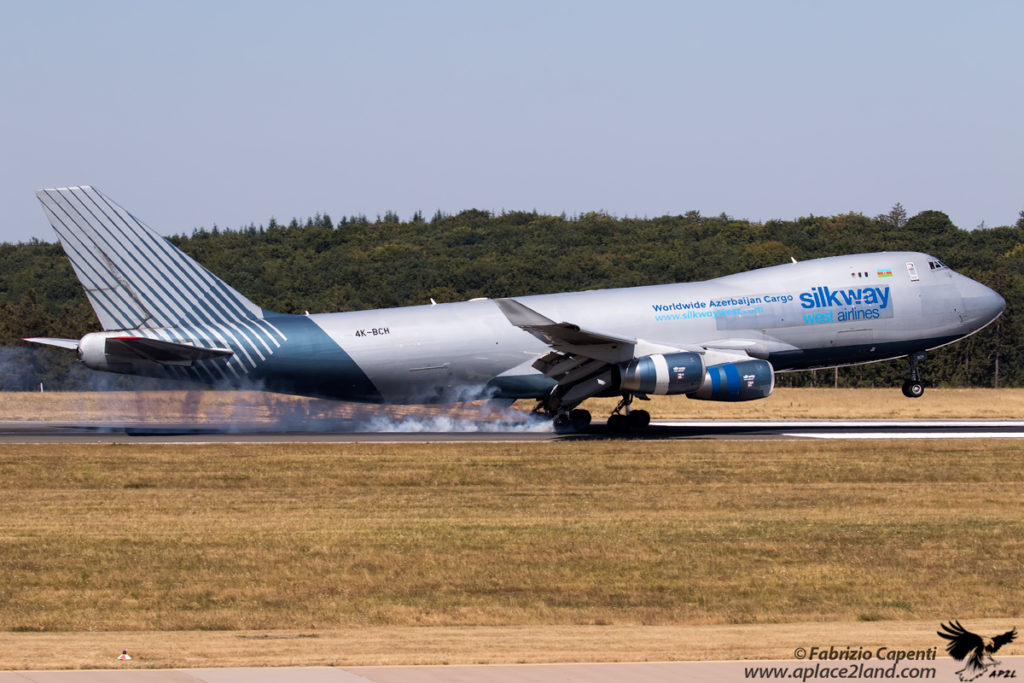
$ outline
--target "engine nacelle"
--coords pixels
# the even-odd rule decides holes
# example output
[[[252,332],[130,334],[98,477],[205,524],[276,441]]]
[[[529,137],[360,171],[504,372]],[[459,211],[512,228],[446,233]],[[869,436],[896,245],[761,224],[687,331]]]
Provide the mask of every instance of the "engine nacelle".
[[[622,371],[620,386],[622,390],[642,394],[666,395],[671,394],[687,394],[698,390],[704,381],[705,369],[701,354],[689,352],[654,354],[633,360]]]
[[[108,351],[108,345],[109,334],[102,332],[88,333],[79,341],[78,350],[79,359],[90,369],[119,373],[126,373],[137,372],[145,363],[140,359],[115,355]]]
[[[80,360],[89,368],[95,370],[110,370],[106,352],[106,345],[107,335],[100,333],[88,333],[80,340],[78,348],[78,355]]]
[[[764,360],[749,360],[719,364],[708,367],[700,387],[688,397],[697,399],[723,401],[742,401],[764,398],[770,395],[774,387],[774,372],[771,364]]]

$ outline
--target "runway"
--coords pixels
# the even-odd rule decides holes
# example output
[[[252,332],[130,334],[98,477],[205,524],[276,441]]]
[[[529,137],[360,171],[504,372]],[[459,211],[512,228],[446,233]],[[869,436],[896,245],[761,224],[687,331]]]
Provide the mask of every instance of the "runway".
[[[361,443],[410,442],[515,442],[582,441],[599,439],[646,440],[722,439],[741,440],[786,439],[845,439],[1024,438],[1024,420],[655,420],[646,430],[624,434],[609,431],[603,423],[595,423],[586,433],[559,433],[550,428],[510,429],[498,425],[474,423],[456,424],[451,431],[390,430],[386,431],[318,431],[278,430],[262,425],[235,425],[230,429],[218,429],[209,425],[136,423],[96,424],[76,424],[41,422],[0,422],[0,443],[283,443],[323,443],[338,442]]]

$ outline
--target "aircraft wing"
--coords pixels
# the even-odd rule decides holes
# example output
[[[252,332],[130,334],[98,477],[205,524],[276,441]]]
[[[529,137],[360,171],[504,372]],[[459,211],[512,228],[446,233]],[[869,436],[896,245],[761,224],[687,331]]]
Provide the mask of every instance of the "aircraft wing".
[[[512,298],[496,299],[497,305],[512,324],[528,332],[551,347],[556,351],[607,362],[618,362],[630,359],[637,340],[614,336],[582,329],[577,325],[567,322],[557,323]]]
[[[618,380],[618,365],[651,353],[691,350],[648,343],[642,340],[622,337],[584,329],[570,322],[556,322],[514,299],[505,298],[494,300],[510,323],[528,332],[549,346],[553,350],[535,361],[531,366],[558,383],[553,396],[562,403],[574,405],[585,398],[599,394],[613,386]]]
[[[718,339],[699,345],[670,346],[588,330],[569,322],[557,322],[513,299],[495,299],[500,310],[512,324],[531,334],[549,346],[552,351],[533,362],[532,367],[558,383],[551,397],[565,404],[574,405],[584,399],[612,388],[619,380],[619,366],[639,358],[654,354],[689,352],[701,354],[706,366],[755,358],[767,358],[769,351],[764,342],[750,339]]]

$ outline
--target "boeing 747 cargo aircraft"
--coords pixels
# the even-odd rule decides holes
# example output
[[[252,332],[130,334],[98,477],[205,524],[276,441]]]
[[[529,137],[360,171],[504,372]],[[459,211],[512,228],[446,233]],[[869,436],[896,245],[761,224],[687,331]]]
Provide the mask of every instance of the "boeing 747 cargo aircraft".
[[[591,414],[578,406],[593,396],[619,396],[622,400],[608,421],[611,429],[645,428],[650,413],[632,408],[633,398],[670,394],[715,401],[741,401],[766,397],[773,391],[775,371],[831,367],[909,356],[904,395],[917,398],[925,389],[917,366],[928,351],[970,335],[998,318],[1006,302],[993,290],[952,270],[935,257],[915,252],[868,253],[795,262],[700,282],[526,296],[352,312],[298,315],[273,313],[254,304],[93,187],[42,189],[37,195],[104,330],[77,339],[31,338],[27,341],[74,349],[85,366],[97,370],[362,402],[429,403],[482,399],[531,399],[562,428],[586,428]]]

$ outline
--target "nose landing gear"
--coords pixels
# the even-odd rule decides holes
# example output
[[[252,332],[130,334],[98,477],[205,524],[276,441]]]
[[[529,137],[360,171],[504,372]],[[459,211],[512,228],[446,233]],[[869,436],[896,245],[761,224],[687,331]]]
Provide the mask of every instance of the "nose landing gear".
[[[927,359],[927,352],[921,351],[910,354],[909,359],[909,363],[907,368],[909,377],[902,385],[902,393],[909,398],[916,398],[922,396],[925,388],[924,383],[919,373],[918,364]]]

